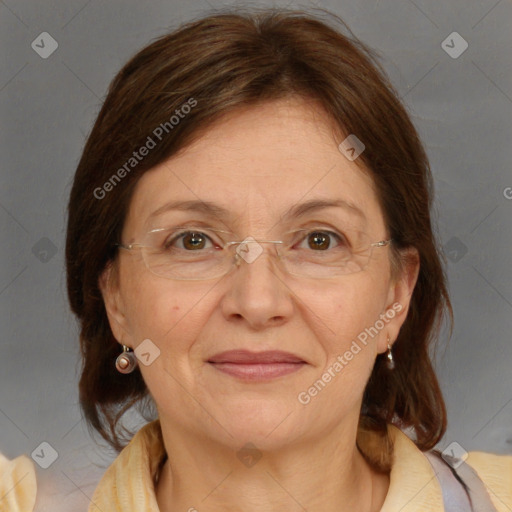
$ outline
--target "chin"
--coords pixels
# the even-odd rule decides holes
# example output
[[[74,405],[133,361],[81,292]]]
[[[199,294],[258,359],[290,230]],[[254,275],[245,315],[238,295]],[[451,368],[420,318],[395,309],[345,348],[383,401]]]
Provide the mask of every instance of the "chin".
[[[211,412],[232,437],[228,436],[229,442],[239,446],[249,441],[262,449],[275,449],[290,441],[305,426],[302,421],[300,426],[296,424],[298,419],[296,407],[290,404],[287,406],[281,402],[273,403],[266,400],[251,400],[244,404],[238,403],[233,407],[227,407],[217,413]],[[225,431],[221,429],[224,436]]]

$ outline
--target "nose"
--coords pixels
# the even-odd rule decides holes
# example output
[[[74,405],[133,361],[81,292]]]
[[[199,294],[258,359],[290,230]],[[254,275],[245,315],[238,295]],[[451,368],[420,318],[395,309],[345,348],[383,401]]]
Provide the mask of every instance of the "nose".
[[[225,317],[228,321],[246,322],[253,330],[260,330],[267,327],[281,325],[290,319],[294,310],[293,295],[285,282],[285,276],[277,263],[276,247],[274,243],[246,243],[238,246],[234,256],[236,264],[226,277],[228,284],[228,289],[222,300],[222,310]]]

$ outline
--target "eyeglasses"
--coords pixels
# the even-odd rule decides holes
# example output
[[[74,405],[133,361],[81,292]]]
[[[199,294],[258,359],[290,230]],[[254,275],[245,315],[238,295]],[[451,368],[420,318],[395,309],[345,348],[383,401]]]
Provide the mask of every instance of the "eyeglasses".
[[[159,228],[148,232],[141,243],[121,244],[114,245],[126,250],[140,249],[143,261],[148,269],[154,274],[164,278],[178,280],[206,280],[220,277],[226,274],[235,266],[240,266],[244,260],[249,265],[261,256],[264,250],[261,244],[275,244],[277,258],[285,271],[291,275],[312,278],[330,278],[359,272],[365,269],[369,262],[374,248],[389,246],[391,239],[372,242],[366,233],[355,230],[345,230],[341,233],[322,228],[310,229],[300,229],[284,233],[281,240],[259,240],[249,237],[242,241],[220,242],[221,234],[231,234],[227,231],[210,229],[183,227]]]

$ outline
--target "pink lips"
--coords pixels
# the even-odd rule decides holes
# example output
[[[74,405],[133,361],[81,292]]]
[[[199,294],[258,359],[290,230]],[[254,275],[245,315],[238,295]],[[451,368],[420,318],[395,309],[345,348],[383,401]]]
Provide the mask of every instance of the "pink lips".
[[[289,374],[297,371],[307,363],[300,358],[290,353],[279,351],[252,352],[244,350],[232,350],[216,354],[207,361],[218,370],[222,372],[241,379],[253,381],[266,380]]]

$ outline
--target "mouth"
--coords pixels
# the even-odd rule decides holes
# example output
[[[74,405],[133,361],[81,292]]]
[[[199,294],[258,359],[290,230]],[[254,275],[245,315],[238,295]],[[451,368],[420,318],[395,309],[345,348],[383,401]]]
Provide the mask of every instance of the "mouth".
[[[291,374],[303,368],[307,363],[299,357],[290,353],[279,351],[269,351],[256,353],[244,350],[234,350],[220,353],[210,358],[207,362],[215,369],[225,374],[247,381],[263,381]]]

